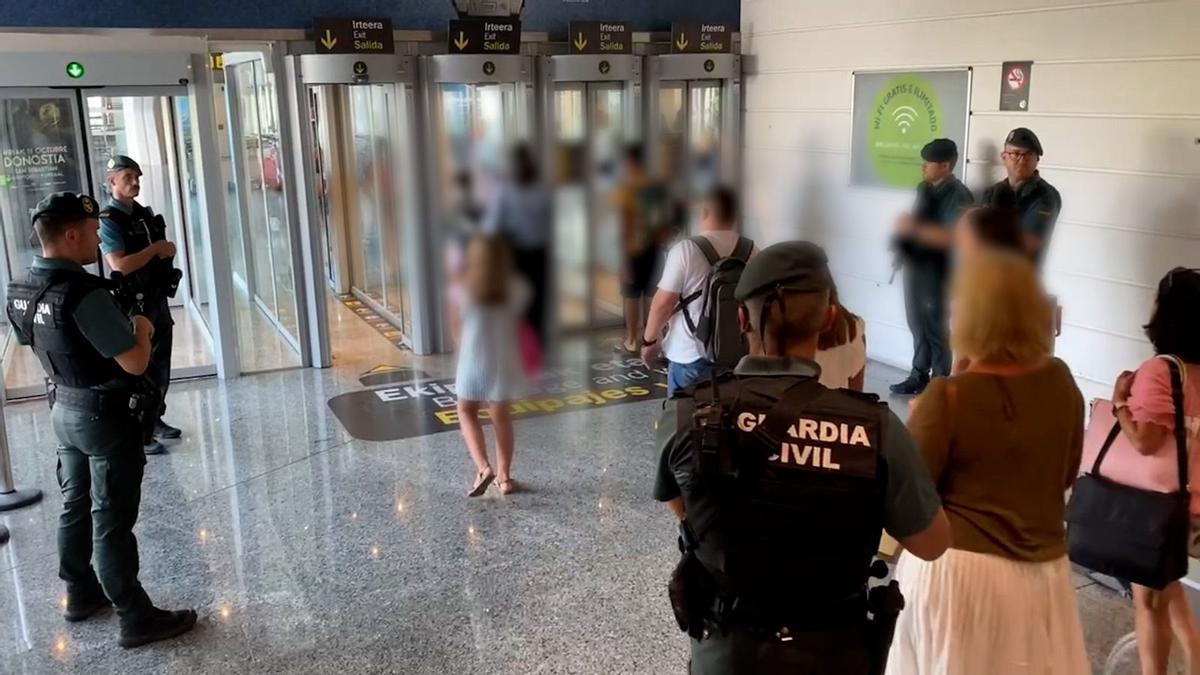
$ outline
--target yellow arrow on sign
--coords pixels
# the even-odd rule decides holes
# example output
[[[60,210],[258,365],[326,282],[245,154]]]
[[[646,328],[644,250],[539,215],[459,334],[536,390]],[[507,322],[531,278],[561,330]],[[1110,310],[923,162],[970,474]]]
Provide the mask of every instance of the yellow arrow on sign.
[[[687,39],[686,40],[686,35],[681,35],[675,45],[681,50],[685,50],[689,43]]]
[[[454,42],[455,46],[461,51],[469,44],[469,40],[466,39],[463,32],[461,30],[458,37]]]
[[[328,50],[332,50],[337,43],[337,38],[332,37],[331,31],[327,29],[322,39],[321,40],[321,44]]]
[[[587,42],[581,32],[578,35],[574,45],[578,51],[583,51],[587,44]]]

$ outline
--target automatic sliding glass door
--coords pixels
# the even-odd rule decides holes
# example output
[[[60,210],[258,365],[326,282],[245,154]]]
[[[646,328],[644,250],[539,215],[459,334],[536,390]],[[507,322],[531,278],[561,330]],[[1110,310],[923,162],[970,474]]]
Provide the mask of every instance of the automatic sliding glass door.
[[[86,192],[88,183],[83,127],[80,122],[77,93],[43,89],[0,89],[0,233],[3,237],[4,253],[4,274],[0,294],[7,306],[7,280],[24,276],[34,256],[41,249],[32,233],[31,220],[35,205],[46,196],[57,191]],[[5,313],[0,315],[0,325],[4,333],[3,362],[6,388],[9,398],[44,394],[44,373],[37,359],[28,347],[18,345]]]
[[[230,248],[241,248],[245,269],[245,303],[239,303],[239,341],[244,369],[248,371],[265,370],[299,365],[299,324],[291,237],[285,202],[286,170],[280,150],[280,129],[275,76],[261,53],[227,54],[225,70],[232,166],[236,201],[239,207],[241,232],[231,231]]]
[[[137,200],[165,218],[169,236],[177,245],[176,265],[185,271],[185,279],[171,307],[176,324],[172,362],[173,376],[190,377],[215,373],[206,305],[210,284],[207,279],[207,244],[195,197],[198,172],[192,152],[191,126],[184,89],[172,87],[109,87],[92,90],[0,90],[0,229],[3,235],[4,281],[22,275],[40,247],[33,236],[30,220],[35,203],[54,191],[88,192],[103,203],[110,197],[106,181],[108,159],[117,154],[132,156],[143,169]],[[4,354],[5,387],[10,398],[44,394],[44,373],[31,351],[13,341],[5,316],[0,316],[7,342]],[[96,266],[92,272],[103,273],[107,268]]]

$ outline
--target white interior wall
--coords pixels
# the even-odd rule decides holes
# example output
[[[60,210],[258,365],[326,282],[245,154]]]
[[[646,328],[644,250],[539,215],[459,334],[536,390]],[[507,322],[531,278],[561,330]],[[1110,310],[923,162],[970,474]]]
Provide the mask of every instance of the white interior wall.
[[[892,260],[887,245],[896,215],[911,206],[913,193],[848,187],[852,74],[855,70],[971,67],[974,74],[965,182],[979,195],[985,185],[1003,177],[998,153],[1009,128],[1027,125],[1038,134],[1046,151],[1041,174],[1061,191],[1064,205],[1045,266],[1046,284],[1064,305],[1064,325],[1057,352],[1070,364],[1087,396],[1107,394],[1116,375],[1151,354],[1141,331],[1159,278],[1174,265],[1200,266],[1200,37],[1200,0],[932,0],[832,2],[825,0],[743,0],[741,34],[745,68],[745,179],[748,232],[764,243],[803,236],[827,246],[845,305],[868,319],[868,349],[873,359],[907,368],[912,354],[900,280],[888,286]],[[998,111],[1001,61],[1034,60],[1029,112]]]

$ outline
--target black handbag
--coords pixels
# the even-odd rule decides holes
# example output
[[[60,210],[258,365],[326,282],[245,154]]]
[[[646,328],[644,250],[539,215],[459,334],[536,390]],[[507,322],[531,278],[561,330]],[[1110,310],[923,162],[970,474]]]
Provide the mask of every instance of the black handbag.
[[[1175,359],[1168,359],[1171,376],[1180,489],[1176,492],[1162,493],[1120,484],[1101,476],[1101,464],[1121,430],[1119,423],[1114,425],[1088,473],[1083,474],[1076,482],[1067,509],[1069,559],[1088,569],[1158,590],[1187,574],[1190,527],[1189,509],[1187,432],[1184,422],[1182,371]]]

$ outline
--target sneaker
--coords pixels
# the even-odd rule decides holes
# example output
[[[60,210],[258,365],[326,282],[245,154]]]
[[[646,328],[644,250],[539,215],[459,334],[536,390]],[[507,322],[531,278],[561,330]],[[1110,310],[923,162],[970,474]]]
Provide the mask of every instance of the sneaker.
[[[111,602],[101,592],[100,594],[80,597],[68,597],[64,615],[65,620],[69,622],[80,622],[89,618],[98,612],[111,606]]]
[[[928,384],[928,379],[912,376],[902,382],[891,386],[890,392],[900,395],[918,395],[925,389]]]
[[[154,431],[155,438],[162,439],[173,440],[181,438],[183,432],[178,428],[174,427],[160,420],[156,424]]]
[[[144,454],[148,456],[151,455],[157,455],[164,454],[166,450],[165,446],[159,441],[155,440],[149,444],[144,446]]]
[[[139,647],[153,642],[173,638],[189,631],[195,626],[197,615],[194,610],[169,611],[153,608],[148,617],[127,626],[123,622],[118,643],[121,647],[127,649]]]

